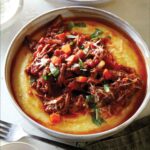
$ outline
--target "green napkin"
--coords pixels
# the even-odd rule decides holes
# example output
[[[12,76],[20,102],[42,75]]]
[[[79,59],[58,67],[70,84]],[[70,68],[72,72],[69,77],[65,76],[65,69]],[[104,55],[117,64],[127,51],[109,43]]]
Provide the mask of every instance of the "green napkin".
[[[108,138],[91,143],[78,143],[78,146],[85,148],[87,150],[150,150],[150,116],[148,116],[136,121],[130,125],[121,132],[115,135]]]

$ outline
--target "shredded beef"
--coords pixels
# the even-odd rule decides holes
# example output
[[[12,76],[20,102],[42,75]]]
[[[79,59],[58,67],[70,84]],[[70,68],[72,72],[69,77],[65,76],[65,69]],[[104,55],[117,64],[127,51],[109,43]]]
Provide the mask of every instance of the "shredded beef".
[[[37,92],[43,103],[45,111],[50,114],[52,113],[67,114],[71,114],[84,111],[85,110],[92,111],[93,105],[102,109],[101,113],[105,113],[106,108],[109,112],[106,117],[111,116],[111,113],[115,113],[114,106],[117,112],[123,108],[130,103],[133,95],[142,88],[142,83],[141,79],[134,68],[129,67],[118,64],[113,55],[108,49],[107,46],[111,41],[111,39],[107,37],[95,39],[91,39],[90,35],[87,35],[71,31],[68,27],[68,24],[64,23],[63,19],[60,15],[50,23],[46,33],[39,41],[35,41],[28,37],[25,39],[26,43],[33,54],[33,58],[26,68],[26,73],[31,77],[36,77],[35,81],[31,85]],[[94,98],[87,102],[87,96],[92,95]],[[69,35],[72,38],[68,38]]]

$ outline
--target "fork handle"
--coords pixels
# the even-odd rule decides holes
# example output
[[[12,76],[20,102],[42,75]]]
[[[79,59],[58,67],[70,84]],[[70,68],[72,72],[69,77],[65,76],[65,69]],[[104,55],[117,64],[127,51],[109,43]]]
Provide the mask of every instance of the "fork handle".
[[[63,148],[66,150],[83,150],[85,149],[81,148],[67,144],[55,141],[41,137],[34,135],[29,135],[30,137],[43,142],[56,146]]]

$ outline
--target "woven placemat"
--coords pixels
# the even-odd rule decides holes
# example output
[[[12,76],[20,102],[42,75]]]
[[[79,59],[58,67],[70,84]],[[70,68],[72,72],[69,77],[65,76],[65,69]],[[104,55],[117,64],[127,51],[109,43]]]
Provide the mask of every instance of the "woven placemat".
[[[136,121],[130,125],[122,131],[119,133],[115,135],[105,139],[94,142],[88,143],[77,143],[77,146],[81,147],[87,150],[150,150],[150,116],[148,116]]]

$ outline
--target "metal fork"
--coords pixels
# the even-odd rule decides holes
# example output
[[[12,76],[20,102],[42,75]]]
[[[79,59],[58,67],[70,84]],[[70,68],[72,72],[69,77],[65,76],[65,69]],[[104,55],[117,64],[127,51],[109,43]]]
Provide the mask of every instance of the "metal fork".
[[[11,142],[16,141],[24,137],[28,137],[26,136],[33,138],[47,143],[55,146],[63,148],[67,150],[84,150],[81,148],[77,147],[67,144],[66,144],[59,142],[48,139],[41,137],[33,135],[27,134],[23,129],[21,126],[13,124],[0,120],[0,139],[7,140],[5,141]]]

